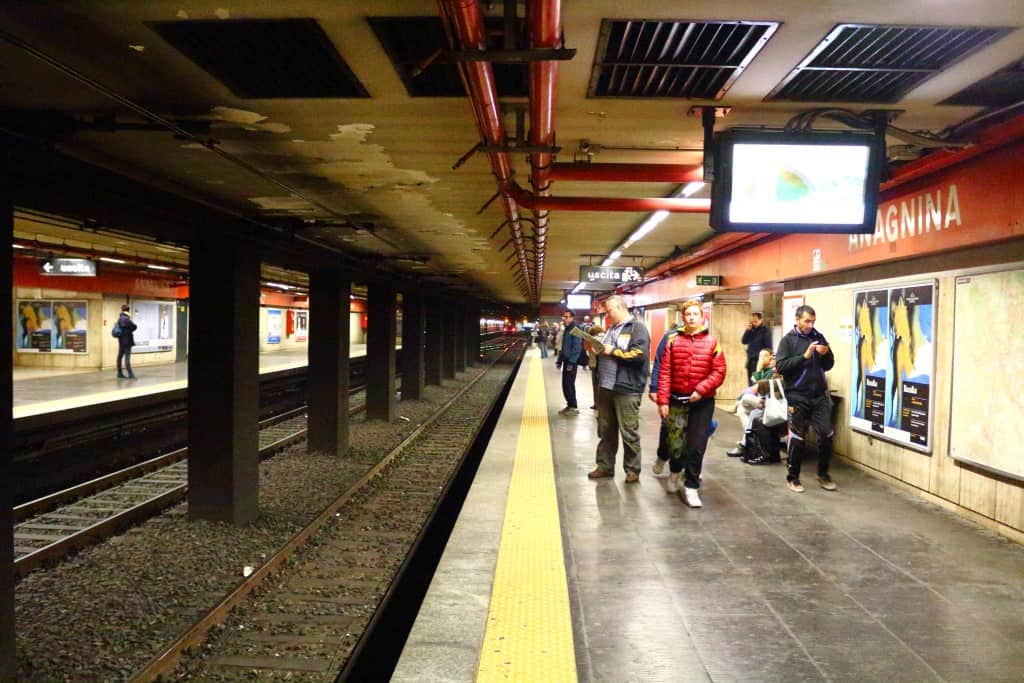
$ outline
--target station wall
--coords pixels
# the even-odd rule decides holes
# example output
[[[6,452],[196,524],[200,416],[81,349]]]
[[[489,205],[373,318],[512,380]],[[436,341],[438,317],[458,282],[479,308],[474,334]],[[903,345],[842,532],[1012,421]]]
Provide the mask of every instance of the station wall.
[[[831,343],[837,362],[829,375],[829,386],[842,396],[836,428],[836,451],[857,465],[907,487],[941,505],[951,508],[1024,543],[1024,482],[955,461],[950,452],[950,418],[952,401],[972,401],[982,406],[997,401],[1005,401],[1007,397],[952,395],[955,294],[956,277],[1024,265],[1024,242],[1015,242],[998,246],[978,248],[887,265],[869,267],[852,272],[798,280],[787,285],[786,293],[803,295],[806,303],[816,309],[817,326]],[[934,279],[936,285],[933,322],[935,358],[930,400],[933,427],[931,455],[851,430],[850,406],[853,372],[853,336],[850,332],[854,309],[854,292],[876,286],[880,288]],[[993,353],[980,356],[980,365],[970,370],[982,376],[999,377],[1011,373],[1019,378],[1024,370],[1024,359],[998,353],[1000,342],[992,339]],[[1020,312],[1006,309],[1007,317]]]

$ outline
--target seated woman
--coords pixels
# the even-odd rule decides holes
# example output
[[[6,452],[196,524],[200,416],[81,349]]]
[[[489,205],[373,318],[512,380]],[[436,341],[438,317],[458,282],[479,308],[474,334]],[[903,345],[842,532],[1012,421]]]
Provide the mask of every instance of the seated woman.
[[[749,378],[752,384],[743,391],[737,401],[735,408],[729,412],[734,412],[740,421],[744,436],[751,425],[751,411],[763,408],[763,396],[767,394],[767,381],[774,376],[774,360],[772,352],[768,349],[762,349],[759,354],[758,361],[755,371]],[[744,449],[745,439],[737,442],[737,447],[726,452],[729,457],[740,457],[744,455]],[[764,380],[764,391],[759,391],[758,388]]]

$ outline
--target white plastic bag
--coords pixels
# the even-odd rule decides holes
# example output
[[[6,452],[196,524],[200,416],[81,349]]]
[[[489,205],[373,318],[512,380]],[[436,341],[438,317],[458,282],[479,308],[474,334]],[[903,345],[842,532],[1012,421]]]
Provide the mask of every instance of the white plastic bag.
[[[765,397],[764,410],[762,421],[766,427],[773,427],[784,423],[788,421],[788,402],[785,396],[781,379],[773,379],[769,381],[769,395]],[[776,384],[778,391],[778,395],[776,395]]]

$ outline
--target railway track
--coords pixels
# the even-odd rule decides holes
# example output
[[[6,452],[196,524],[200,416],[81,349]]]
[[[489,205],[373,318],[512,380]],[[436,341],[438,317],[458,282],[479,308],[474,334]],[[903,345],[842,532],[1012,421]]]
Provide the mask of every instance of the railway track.
[[[493,405],[481,412],[480,405],[464,398],[487,373],[482,373],[376,464],[230,594],[132,677],[131,681],[152,681],[171,672],[188,648],[194,648],[262,583],[273,576],[274,586],[267,595],[260,595],[231,621],[241,620],[241,625],[219,628],[215,643],[203,645],[204,653],[214,647],[216,655],[188,665],[175,676],[192,676],[198,680],[233,681],[250,669],[261,669],[284,678],[320,673],[332,681],[380,604],[394,587],[395,577],[424,532],[425,524],[446,492],[447,485]],[[520,343],[508,344],[494,364]]]
[[[19,577],[47,563],[57,561],[73,551],[102,541],[130,526],[138,523],[183,500],[187,494],[187,448],[181,448],[136,465],[16,507],[14,533],[15,573]],[[262,459],[306,437],[306,410],[304,406],[260,422],[259,451]],[[353,416],[366,409],[364,404],[350,409]]]

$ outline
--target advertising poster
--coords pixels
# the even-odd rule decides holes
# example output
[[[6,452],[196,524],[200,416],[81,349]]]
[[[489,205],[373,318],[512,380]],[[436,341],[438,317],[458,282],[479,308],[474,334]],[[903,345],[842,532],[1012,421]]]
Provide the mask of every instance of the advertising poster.
[[[279,309],[267,309],[268,329],[267,343],[272,344],[277,344],[281,343],[282,325],[282,311]]]
[[[295,313],[295,340],[298,342],[306,341],[308,332],[308,311],[298,310]]]
[[[132,303],[132,319],[137,326],[134,336],[135,344],[133,348],[133,353],[147,353],[173,351],[175,344],[175,325],[174,302],[160,301],[137,301]]]
[[[889,332],[889,364],[888,373],[892,380],[889,385],[886,426],[907,435],[913,445],[928,446],[931,384],[933,369],[933,286],[927,285],[890,289],[889,304],[890,327]]]
[[[851,428],[930,453],[931,415],[930,408],[932,379],[934,363],[933,326],[934,282],[854,292],[854,313],[852,379]]]
[[[17,319],[15,347],[18,352],[27,353],[87,353],[88,306],[86,301],[48,300],[18,300],[17,305]]]
[[[886,416],[886,388],[888,361],[888,289],[857,292],[855,296],[853,342],[854,359],[852,364],[853,378],[851,385],[854,394],[851,425],[879,433],[883,433]]]

